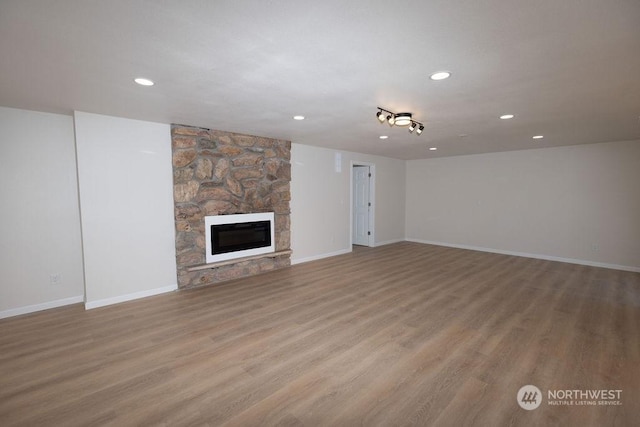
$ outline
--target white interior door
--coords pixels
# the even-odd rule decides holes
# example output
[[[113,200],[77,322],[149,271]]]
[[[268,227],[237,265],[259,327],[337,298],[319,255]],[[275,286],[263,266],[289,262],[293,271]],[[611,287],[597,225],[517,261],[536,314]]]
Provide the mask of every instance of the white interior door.
[[[353,222],[353,244],[369,246],[370,222],[370,210],[371,206],[370,199],[370,166],[354,166],[353,171]]]

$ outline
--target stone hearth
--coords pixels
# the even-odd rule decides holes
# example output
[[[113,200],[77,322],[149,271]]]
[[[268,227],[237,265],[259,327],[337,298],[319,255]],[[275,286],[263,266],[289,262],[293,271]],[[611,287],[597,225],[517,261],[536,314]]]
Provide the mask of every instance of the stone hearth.
[[[205,243],[204,216],[242,213],[275,212],[275,252],[290,250],[290,181],[291,175],[290,154],[291,142],[180,125],[171,125],[172,141],[177,273],[179,288],[185,288],[216,283],[237,278],[250,276],[290,265],[290,253],[286,252],[281,255],[249,260],[207,268],[205,264]]]

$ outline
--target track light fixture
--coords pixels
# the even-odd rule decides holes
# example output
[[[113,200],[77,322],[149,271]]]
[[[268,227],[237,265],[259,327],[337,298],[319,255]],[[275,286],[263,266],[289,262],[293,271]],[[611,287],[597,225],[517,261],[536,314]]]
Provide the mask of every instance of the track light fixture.
[[[412,133],[415,131],[417,135],[423,134],[424,126],[422,123],[415,121],[412,117],[412,113],[405,112],[401,113],[394,113],[388,110],[378,107],[378,111],[376,114],[377,119],[382,123],[386,120],[390,126],[398,125],[396,126],[409,126],[409,132]]]

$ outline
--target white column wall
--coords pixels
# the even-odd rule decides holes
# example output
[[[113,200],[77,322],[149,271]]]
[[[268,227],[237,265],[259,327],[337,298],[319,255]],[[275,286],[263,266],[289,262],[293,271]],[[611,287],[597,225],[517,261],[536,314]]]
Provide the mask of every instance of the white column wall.
[[[173,290],[177,288],[173,210],[170,125],[76,112],[75,123],[85,270],[86,306],[92,308]]]

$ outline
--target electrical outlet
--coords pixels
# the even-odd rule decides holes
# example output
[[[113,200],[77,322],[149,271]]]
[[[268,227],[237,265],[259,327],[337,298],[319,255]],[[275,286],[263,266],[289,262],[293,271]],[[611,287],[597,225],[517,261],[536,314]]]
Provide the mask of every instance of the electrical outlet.
[[[50,276],[50,284],[53,285],[60,285],[62,281],[62,278],[61,273],[52,273]]]

